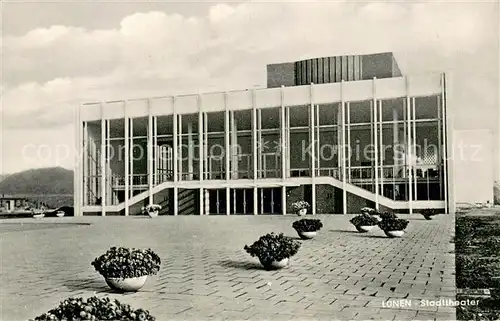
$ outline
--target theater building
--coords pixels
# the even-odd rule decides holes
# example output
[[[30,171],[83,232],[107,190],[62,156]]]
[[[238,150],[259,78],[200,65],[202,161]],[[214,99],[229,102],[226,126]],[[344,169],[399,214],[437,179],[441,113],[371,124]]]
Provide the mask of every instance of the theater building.
[[[293,201],[304,200],[311,204],[310,213],[327,214],[357,213],[366,206],[403,213],[413,213],[425,208],[434,208],[454,212],[452,161],[447,155],[451,152],[450,105],[447,93],[448,80],[445,74],[403,75],[392,53],[339,56],[267,65],[268,88],[127,100],[95,102],[81,105],[75,118],[77,125],[77,146],[82,149],[75,173],[75,215],[138,215],[145,204],[161,204],[163,215],[245,215],[291,214]]]

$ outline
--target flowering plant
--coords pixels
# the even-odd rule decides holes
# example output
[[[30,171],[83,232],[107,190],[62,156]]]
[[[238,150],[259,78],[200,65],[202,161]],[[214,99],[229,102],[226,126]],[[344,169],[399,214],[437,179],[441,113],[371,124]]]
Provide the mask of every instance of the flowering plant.
[[[322,222],[318,219],[300,219],[302,220],[295,221],[292,223],[292,227],[298,232],[311,232],[320,230],[323,226]]]
[[[299,211],[303,209],[308,209],[310,206],[308,202],[304,201],[299,201],[292,203],[292,206],[295,211]]]
[[[266,269],[270,269],[272,261],[280,261],[286,258],[288,258],[298,253],[301,243],[283,235],[283,233],[277,234],[271,233],[262,236],[255,242],[251,246],[245,245],[244,250],[253,257],[258,257],[260,261]]]
[[[154,275],[159,271],[161,263],[160,257],[150,249],[145,250],[137,249],[131,249],[120,247],[119,248],[111,247],[107,252],[94,260],[91,264],[95,269],[98,272],[106,278],[127,278],[140,277],[146,275]]]
[[[408,226],[409,222],[408,220],[395,218],[397,219],[385,219],[380,222],[378,224],[381,229],[387,232],[392,231],[403,231]]]
[[[355,226],[373,226],[378,224],[378,222],[377,218],[371,215],[364,213],[365,214],[358,215],[354,217],[349,222]]]
[[[379,213],[375,209],[368,207],[364,207],[360,210],[361,214],[375,215],[378,215]]]
[[[161,205],[153,204],[151,204],[144,207],[142,207],[142,212],[147,215],[148,214],[153,212],[158,211],[162,209]]]
[[[398,219],[397,215],[391,212],[382,212],[384,213],[380,213],[379,215],[382,220]]]
[[[94,296],[87,299],[83,298],[70,298],[64,301],[60,302],[59,306],[29,321],[41,321],[84,320],[96,320],[103,321],[107,320],[136,321],[155,321],[155,317],[151,316],[147,310],[139,309],[135,310],[130,307],[130,305],[121,303],[117,300],[112,301],[108,298],[99,298]]]

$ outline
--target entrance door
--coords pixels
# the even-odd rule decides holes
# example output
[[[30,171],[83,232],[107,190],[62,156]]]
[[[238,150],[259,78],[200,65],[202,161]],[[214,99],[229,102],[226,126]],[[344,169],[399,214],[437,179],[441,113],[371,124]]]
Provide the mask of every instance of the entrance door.
[[[281,188],[264,188],[260,189],[258,194],[259,198],[259,204],[260,208],[259,209],[262,214],[282,214],[282,207]]]

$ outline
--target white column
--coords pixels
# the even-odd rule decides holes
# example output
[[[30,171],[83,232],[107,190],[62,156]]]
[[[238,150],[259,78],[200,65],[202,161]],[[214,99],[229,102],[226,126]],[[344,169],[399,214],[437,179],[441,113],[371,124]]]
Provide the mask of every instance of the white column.
[[[281,105],[280,109],[281,121],[280,120],[281,128],[280,140],[281,150],[280,148],[281,154],[281,160],[282,174],[281,172],[282,181],[284,182],[288,176],[286,166],[286,164],[288,156],[288,151],[287,153],[288,148],[286,140],[286,129],[288,126],[286,120],[284,101],[284,86],[281,86]]]
[[[183,175],[183,159],[182,161],[183,156],[183,152],[182,148],[183,142],[183,138],[182,133],[183,133],[182,129],[183,125],[183,115],[179,113],[178,118],[178,126],[176,139],[178,140],[177,148],[178,150],[178,157],[173,159],[178,163],[178,181],[182,181],[184,180]]]
[[[203,147],[204,153],[204,170],[203,168],[204,175],[204,179],[209,179],[209,169],[210,171],[209,164],[208,145],[208,117],[206,113],[205,113],[203,118],[204,128],[204,149]]]
[[[285,177],[289,178],[290,176],[290,166],[291,168],[290,161],[290,148],[291,144],[290,139],[290,111],[289,107],[285,107],[286,115],[286,172],[287,176]]]
[[[204,215],[204,188],[201,188],[197,191],[199,191],[199,216]]]
[[[440,150],[439,155],[439,159],[440,184],[444,184],[444,191],[445,211],[447,214],[451,213],[449,204],[448,203],[448,185],[449,181],[448,177],[447,158],[447,152],[448,140],[450,136],[446,126],[447,122],[446,117],[446,86],[446,77],[443,72],[441,75],[441,101],[439,113],[442,120],[439,121],[440,126],[439,135],[439,146]],[[442,125],[443,135],[441,132],[441,121]],[[440,137],[445,136],[442,138]],[[440,188],[441,191],[441,185]]]
[[[238,179],[238,151],[237,130],[237,124],[234,115],[234,111],[229,111],[231,125],[230,126],[231,131],[230,136],[231,139],[230,143],[231,149],[231,167],[232,175],[229,176],[233,179]]]
[[[412,114],[412,120],[413,142],[412,148],[413,152],[413,156],[415,161],[415,165],[413,169],[414,175],[413,179],[415,195],[415,200],[417,200],[417,192],[418,194],[417,185],[417,164],[418,158],[416,146],[417,139],[416,132],[416,122],[415,103],[415,99],[413,96],[411,100],[412,104],[411,106]]]
[[[379,184],[381,188],[381,190],[379,190],[379,193],[382,197],[384,192],[384,188],[383,190],[384,182],[384,162],[383,162],[385,155],[385,153],[383,141],[383,133],[382,114],[382,100],[378,101],[378,108],[379,117],[378,115],[379,127],[380,131],[379,132],[379,148],[378,146],[379,154],[378,152],[379,158],[380,169],[379,174]]]
[[[444,84],[444,106],[446,138],[445,145],[446,143],[446,168],[445,166],[446,174],[446,182],[445,186],[447,186],[446,193],[447,197],[445,205],[447,205],[449,214],[455,214],[456,210],[454,181],[455,175],[454,159],[453,157],[454,135],[453,108],[448,108],[453,105],[453,75],[449,73],[443,74]]]
[[[374,139],[375,173],[375,207],[378,211],[379,207],[379,170],[378,147],[378,132],[379,128],[378,113],[376,94],[376,77],[374,77],[372,81],[373,95],[373,100],[372,102],[374,118]]]
[[[80,189],[80,182],[78,182],[79,193],[79,197],[81,197],[81,201],[79,201],[79,209],[83,206],[88,206],[88,192],[89,186],[88,182],[89,168],[89,143],[88,126],[88,122],[83,123],[79,118],[79,124],[83,127],[83,152],[77,155],[83,155],[83,167],[79,169],[79,180],[83,183]],[[82,156],[78,156],[78,162],[82,162]],[[82,146],[81,144],[77,146]],[[78,148],[79,151],[81,147]]]
[[[159,166],[158,161],[159,159],[158,154],[159,150],[158,143],[158,128],[157,124],[158,116],[153,116],[153,159],[154,169],[153,184],[154,186],[158,185],[158,168]]]
[[[225,190],[226,192],[226,215],[230,215],[230,196],[231,198],[230,192],[230,188],[228,187],[227,186]]]
[[[188,125],[187,131],[188,137],[187,135],[188,141],[188,153],[187,157],[188,161],[188,174],[189,172],[188,179],[191,180],[193,179],[194,164],[193,135],[192,123],[188,121],[187,127]]]
[[[100,103],[101,115],[101,160],[100,158],[101,166],[101,215],[104,216],[106,215],[106,211],[105,207],[106,203],[106,159],[107,155],[106,150],[107,152],[106,143],[106,136],[107,130],[106,121],[104,118],[103,105],[104,104]]]
[[[133,190],[134,184],[133,180],[134,168],[133,169],[134,155],[133,153],[134,149],[134,141],[133,126],[134,124],[133,119],[130,119],[130,126],[129,130],[130,134],[130,141],[129,160],[130,174],[127,178],[130,182],[129,186],[129,190],[127,190],[128,195],[129,193],[129,198],[133,197]]]
[[[153,190],[152,192],[153,184],[153,118],[151,112],[151,103],[149,98],[147,102],[148,104],[148,125],[147,144],[147,148],[148,166],[147,164],[148,172],[148,187],[149,201],[149,205],[153,205]]]
[[[346,187],[347,189],[346,178],[346,140],[346,132],[345,128],[346,126],[345,121],[346,119],[344,95],[343,93],[344,87],[344,80],[342,80],[340,88],[341,88],[341,119],[342,125],[341,123],[342,133],[342,160],[341,164],[342,172],[342,180],[343,202],[343,214],[347,214],[347,194]]]
[[[316,174],[316,147],[315,116],[314,93],[313,95],[314,85],[315,84],[311,83],[310,88],[310,122],[309,126],[311,130],[310,132],[311,138],[310,142],[312,147],[311,150],[311,167],[312,189],[312,201],[311,208],[312,214],[316,214],[316,184],[315,180]]]
[[[206,154],[205,156],[204,139],[204,119],[202,109],[202,100],[201,95],[198,95],[198,106],[199,110],[198,117],[198,170],[199,180],[202,181],[204,180],[203,169],[203,163],[204,165]]]
[[[405,77],[406,85],[406,108],[407,120],[405,125],[407,128],[406,133],[407,131],[407,145],[405,149],[407,161],[406,162],[408,166],[407,170],[408,172],[408,189],[409,213],[412,214],[413,212],[412,204],[413,196],[413,183],[412,185],[413,177],[413,169],[412,160],[413,154],[412,150],[411,127],[411,101],[409,95],[409,86],[408,79],[409,78]]]
[[[178,159],[179,155],[178,154],[178,121],[177,116],[178,118],[176,107],[176,99],[177,98],[173,97],[173,153],[173,177],[174,181],[173,196],[173,207],[174,215],[178,215],[178,186],[177,186],[179,175],[178,170],[179,172]]]
[[[282,186],[282,209],[283,215],[286,215],[287,213],[287,201],[286,186]]]
[[[351,135],[350,114],[350,102],[347,102],[346,105],[345,121],[346,131],[347,136],[346,143],[348,145],[349,149],[349,154],[346,159],[347,165],[346,164],[347,170],[347,179],[346,177],[347,182],[351,183],[351,148],[352,150],[351,141]]]
[[[224,158],[225,164],[225,175],[227,183],[230,179],[231,170],[230,165],[231,146],[230,139],[230,117],[228,108],[227,103],[227,93],[224,93],[224,97],[225,109],[224,118],[225,124],[224,128],[225,148]]]
[[[253,176],[254,184],[256,184],[257,177],[258,173],[257,169],[258,165],[258,156],[257,125],[258,118],[257,113],[255,101],[255,90],[253,90],[252,93],[252,145],[253,153],[252,157],[253,163]],[[256,212],[255,207],[254,210]]]
[[[125,155],[124,159],[125,171],[125,208],[125,216],[129,216],[129,182],[130,154],[130,140],[129,142],[130,136],[129,131],[130,119],[128,118],[127,103],[125,100],[124,105],[125,112],[124,110],[125,118],[124,116],[125,124],[124,128],[125,146]]]

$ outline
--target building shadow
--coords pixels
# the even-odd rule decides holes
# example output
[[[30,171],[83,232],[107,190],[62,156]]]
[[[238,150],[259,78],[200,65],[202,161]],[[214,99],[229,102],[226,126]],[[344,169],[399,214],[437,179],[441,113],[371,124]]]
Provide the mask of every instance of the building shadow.
[[[83,290],[87,291],[103,293],[121,293],[111,289],[104,280],[88,279],[84,279],[82,280],[68,280],[64,281],[63,286],[64,286],[71,291],[79,291]]]
[[[361,233],[357,231],[351,230],[329,230],[329,232],[341,233],[348,234],[363,234],[365,233]]]
[[[218,262],[219,265],[226,268],[235,268],[247,270],[264,270],[263,266],[261,264],[253,262],[244,261],[224,260],[223,260]]]

